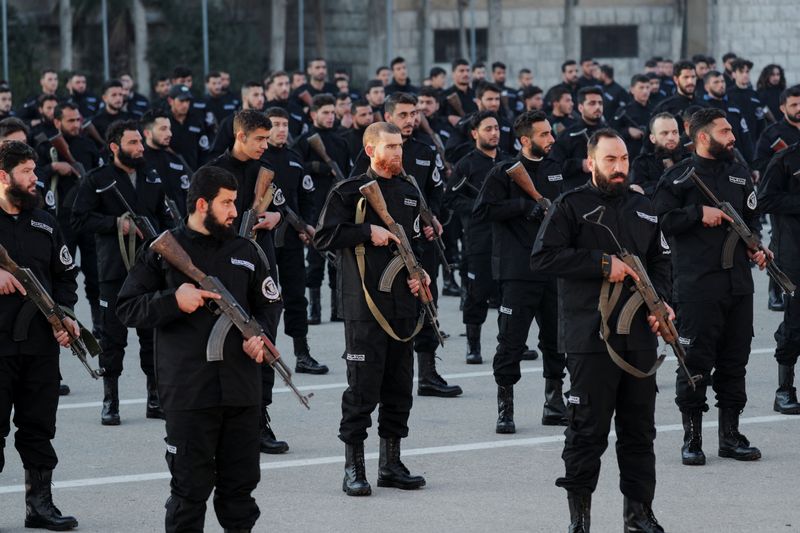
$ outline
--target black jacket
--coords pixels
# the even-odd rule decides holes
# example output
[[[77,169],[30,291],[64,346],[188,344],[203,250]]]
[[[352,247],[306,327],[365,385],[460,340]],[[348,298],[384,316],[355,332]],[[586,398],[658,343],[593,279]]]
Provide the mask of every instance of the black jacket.
[[[318,215],[335,180],[330,167],[326,164],[322,160],[307,142],[307,138],[315,133],[319,134],[326,149],[327,155],[338,164],[345,177],[350,173],[351,164],[348,154],[347,141],[334,129],[320,129],[313,126],[308,132],[298,139],[292,147],[302,158],[305,172],[311,176],[315,185],[315,191],[314,200],[316,208],[316,214]],[[310,224],[315,224],[317,220],[310,220]]]
[[[208,160],[213,135],[209,125],[200,112],[191,108],[182,124],[170,114],[170,119],[172,135],[170,146],[174,151],[182,156],[191,169],[197,169]]]
[[[0,242],[14,261],[21,267],[29,268],[57,304],[71,309],[77,301],[77,269],[60,233],[55,219],[45,211],[38,209],[23,211],[15,218],[0,208]],[[16,292],[8,295],[0,295],[0,356],[11,356],[21,354],[35,356],[59,354],[59,347],[53,336],[52,328],[41,313],[37,309],[25,331],[26,340],[15,342],[12,335],[17,320],[24,305],[31,305],[26,298]]]
[[[661,157],[653,152],[646,152],[638,155],[633,161],[630,168],[630,183],[641,186],[648,198],[652,199],[659,181],[661,177],[668,168],[678,162],[669,157]]]
[[[750,262],[743,243],[740,239],[734,253],[734,260],[732,269],[723,269],[722,262],[723,247],[729,231],[727,222],[715,227],[705,227],[702,222],[702,207],[711,205],[690,179],[677,186],[673,181],[692,166],[720,201],[729,201],[751,229],[755,231],[758,218],[756,210],[757,201],[749,170],[738,162],[703,159],[696,154],[672,167],[660,180],[654,198],[654,204],[661,221],[661,226],[673,252],[673,278],[674,300],[678,302],[705,301],[717,299],[729,294],[738,295],[752,294],[754,290]]]
[[[787,122],[785,117],[766,128],[758,139],[753,165],[754,169],[764,172],[773,156],[779,151],[778,147],[773,145],[781,139],[788,146],[800,142],[800,129]]]
[[[800,250],[797,245],[800,241],[800,175],[800,145],[795,144],[773,157],[758,187],[758,200],[760,212],[771,214],[772,228],[770,248],[774,253],[776,262],[793,282],[800,282]]]
[[[474,148],[475,142],[471,135],[470,128],[470,124],[474,113],[470,113],[460,120],[453,129],[449,139],[444,140],[446,151],[445,156],[447,160],[453,163],[457,162]],[[501,115],[497,116],[500,132],[500,139],[498,147],[507,154],[516,154],[519,150],[519,146],[512,130],[512,125],[508,119]]]
[[[595,131],[604,127],[602,120],[592,126],[580,118],[577,122],[560,133],[548,156],[551,161],[561,166],[566,187],[576,187],[586,182],[591,176],[583,171],[583,162],[588,156],[587,142]]]
[[[461,103],[462,110],[464,111],[465,116],[477,111],[478,109],[477,105],[475,101],[476,95],[474,89],[470,86],[466,91],[462,91],[454,85],[444,90],[441,95],[440,104],[440,115],[446,119],[449,115],[457,116],[457,114],[447,101],[447,96],[453,93],[457,94]]]
[[[378,182],[389,212],[396,222],[400,224],[414,247],[416,258],[420,258],[421,247],[419,243],[421,239],[419,215],[419,195],[415,187],[399,176],[387,179],[376,176],[370,168],[367,173],[336,184],[331,190],[320,216],[313,241],[316,248],[321,251],[339,251],[340,263],[337,267],[337,285],[341,300],[340,311],[344,320],[374,320],[365,299],[355,257],[355,247],[359,244],[365,245],[365,285],[378,308],[387,319],[414,318],[418,316],[417,299],[411,293],[407,284],[407,272],[403,269],[396,277],[389,292],[378,291],[380,277],[394,256],[393,246],[377,247],[371,244],[371,225],[386,227],[365,200],[366,214],[364,223],[355,224],[357,202],[363,197],[358,188],[374,179]],[[402,336],[411,332],[397,332]]]
[[[664,298],[670,294],[670,265],[669,252],[659,230],[658,218],[650,201],[643,195],[627,191],[618,196],[610,196],[600,191],[590,182],[559,197],[548,213],[538,234],[531,258],[531,267],[538,272],[558,276],[558,308],[559,318],[558,351],[567,353],[606,352],[606,347],[600,337],[600,316],[598,304],[603,278],[601,262],[603,253],[614,255],[619,251],[607,231],[584,220],[583,216],[601,205],[606,208],[602,222],[610,228],[622,246],[640,258],[658,293]],[[645,305],[634,315],[629,336],[615,334],[619,311],[633,292],[623,289],[621,298],[611,314],[608,323],[612,330],[609,342],[616,351],[655,349],[657,342],[647,323]]]
[[[125,111],[120,110],[116,115],[109,114],[107,108],[103,107],[91,118],[91,123],[95,126],[101,138],[105,139],[107,130],[110,124],[119,120],[129,120],[135,118],[133,115]]]
[[[263,153],[262,160],[275,173],[273,184],[277,187],[269,210],[283,212],[283,206],[288,206],[300,217],[309,224],[315,219],[314,194],[316,185],[310,175],[306,173],[303,167],[303,161],[297,153],[286,146],[278,147],[270,144],[268,150]],[[288,223],[284,217],[274,231],[275,247],[282,246],[288,248],[300,248],[304,246],[297,233]]]
[[[610,122],[613,128],[617,130],[625,142],[628,149],[629,156],[631,160],[640,154],[644,145],[652,146],[648,139],[649,130],[648,126],[652,112],[652,106],[650,101],[644,106],[631,98],[627,102],[623,102],[617,109]],[[628,131],[631,127],[641,130],[644,134],[642,138],[638,139],[634,139]]]
[[[144,156],[149,166],[155,170],[161,178],[166,195],[175,202],[182,218],[187,215],[186,197],[193,171],[180,156],[167,150],[161,149],[154,150],[145,144]]]
[[[155,329],[155,362],[159,398],[163,407],[172,410],[198,409],[211,407],[257,405],[261,398],[261,368],[242,349],[243,336],[233,326],[225,339],[222,362],[207,362],[206,347],[212,327],[219,317],[204,306],[189,315],[178,308],[175,292],[181,284],[194,282],[168,264],[162,257],[149,249],[138,257],[119,293],[116,310],[123,323],[130,327]],[[267,333],[276,330],[281,308],[280,299],[275,283],[260,260],[252,243],[238,236],[222,242],[184,227],[171,231],[195,265],[207,275],[217,277],[249,316],[253,316]]]
[[[658,102],[651,113],[654,115],[664,112],[668,112],[674,116],[678,123],[679,133],[684,134],[682,114],[689,106],[696,105],[702,107],[707,107],[706,101],[695,98],[689,98],[679,93],[677,93]]]

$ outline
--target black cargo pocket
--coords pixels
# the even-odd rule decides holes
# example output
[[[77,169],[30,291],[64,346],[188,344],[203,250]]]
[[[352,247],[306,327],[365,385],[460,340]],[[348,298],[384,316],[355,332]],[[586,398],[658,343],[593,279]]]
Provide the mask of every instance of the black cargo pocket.
[[[181,464],[186,462],[179,460],[187,456],[187,441],[177,441],[171,442],[165,437],[164,439],[166,448],[165,451],[165,459],[172,476],[180,475],[180,472],[176,472],[176,468],[181,469]]]
[[[571,390],[564,393],[565,401],[568,413],[568,418],[570,425],[577,421],[577,422],[586,421],[589,417],[589,411],[590,399],[588,394],[573,390]]]

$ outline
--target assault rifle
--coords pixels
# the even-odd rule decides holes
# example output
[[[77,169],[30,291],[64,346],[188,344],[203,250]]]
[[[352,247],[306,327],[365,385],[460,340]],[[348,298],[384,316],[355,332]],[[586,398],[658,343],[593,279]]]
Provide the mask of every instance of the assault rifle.
[[[537,191],[531,178],[523,164],[522,161],[518,161],[506,170],[506,174],[512,179],[514,183],[535,201],[540,204],[546,213],[551,205],[551,201],[543,196]]]
[[[323,161],[326,164],[330,167],[337,181],[341,181],[345,180],[345,177],[337,162],[332,159],[327,153],[325,146],[319,134],[315,133],[310,136],[307,139],[308,144]]]
[[[150,221],[145,215],[137,215],[116,185],[116,180],[112,180],[111,183],[104,187],[96,189],[96,193],[100,194],[110,190],[114,192],[116,196],[126,211],[126,214],[134,221],[135,230],[141,234],[142,239],[146,240],[151,239],[157,236],[157,232]]]
[[[459,95],[455,92],[453,92],[446,97],[446,101],[458,117],[464,118],[465,114]]]
[[[254,318],[248,315],[232,295],[217,277],[207,275],[196,267],[187,253],[180,245],[171,232],[165,231],[149,246],[159,254],[173,267],[188,277],[204,290],[219,294],[222,298],[212,301],[216,308],[215,313],[220,315],[213,327],[208,341],[206,353],[208,361],[222,361],[224,344],[231,327],[235,326],[246,340],[256,335],[264,344],[267,362],[279,375],[306,408],[310,409],[308,400],[313,394],[304,397],[292,382],[290,370],[283,361],[277,349]]]
[[[425,271],[417,261],[403,227],[395,221],[388,211],[384,198],[377,182],[373,180],[359,188],[359,190],[372,208],[378,215],[389,231],[397,237],[400,243],[397,247],[401,263],[407,269],[410,278],[418,280],[420,289],[417,295],[422,304],[425,313],[439,341],[440,345],[444,346],[444,340],[438,327],[437,312],[430,289],[425,283]]]
[[[435,148],[445,167],[448,172],[452,171],[452,166],[445,158],[445,146],[439,134],[432,129],[428,120],[423,113],[419,113],[420,121],[420,126],[425,133],[433,140]]]
[[[29,268],[21,267],[12,260],[4,247],[0,244],[0,267],[13,275],[25,289],[27,299],[32,302],[45,317],[49,323],[56,332],[66,331],[70,338],[69,346],[72,352],[84,366],[92,378],[97,379],[104,374],[104,369],[93,370],[89,364],[87,356],[94,357],[98,355],[101,350],[97,341],[90,331],[79,325],[80,330],[78,338],[66,327],[64,322],[68,315],[54,300],[34,274]],[[19,324],[27,326],[29,322],[24,318],[25,306],[17,319]],[[26,334],[17,331],[18,327],[14,327],[14,337],[24,339]]]
[[[404,170],[400,170],[404,179],[414,186],[419,194],[420,210],[420,219],[423,225],[429,226],[433,229],[435,237],[433,241],[440,257],[442,265],[448,277],[452,272],[452,268],[447,259],[445,252],[445,246],[441,236],[434,223],[434,216],[427,203],[422,192],[413,176],[406,174]]]

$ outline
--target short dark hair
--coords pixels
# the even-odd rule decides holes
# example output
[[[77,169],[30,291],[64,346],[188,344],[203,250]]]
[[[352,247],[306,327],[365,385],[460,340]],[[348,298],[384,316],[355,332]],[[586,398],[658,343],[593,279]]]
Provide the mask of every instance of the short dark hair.
[[[638,83],[642,83],[649,84],[649,79],[646,75],[640,74],[636,74],[631,77],[630,86],[632,87],[636,85]]]
[[[314,61],[315,62],[321,61],[325,63],[327,67],[327,62],[325,58],[318,56],[314,57],[312,57],[306,61],[306,69],[308,69]]]
[[[274,83],[276,79],[280,77],[284,77],[284,76],[288,78],[289,76],[285,71],[279,70],[275,70],[277,71],[272,71],[265,77],[264,82],[264,86],[269,87],[273,83]],[[295,73],[299,74],[306,75],[304,73]]]
[[[109,125],[106,131],[106,141],[109,146],[112,143],[119,145],[123,136],[125,131],[139,131],[139,122],[135,120],[116,120]]]
[[[716,120],[722,118],[726,118],[726,112],[717,108],[701,108],[692,115],[690,121],[690,130],[691,138],[696,144],[698,132],[707,132],[709,126]]]
[[[689,122],[693,114],[703,108],[698,105],[694,104],[687,107],[679,116],[675,116],[676,120],[680,120],[684,122]]]
[[[46,75],[46,74],[51,73],[58,74],[57,70],[53,68],[47,67],[40,70],[40,79]]]
[[[673,72],[673,77],[679,77],[682,71],[687,70],[695,70],[695,65],[693,62],[686,60],[681,60],[674,65]]]
[[[787,88],[780,94],[780,105],[784,105],[789,97],[800,97],[800,84],[798,85],[794,85]],[[0,121],[0,124],[2,124],[2,121]]]
[[[469,122],[469,128],[471,132],[478,129],[483,121],[489,118],[493,118],[499,121],[497,114],[491,111],[485,110],[474,113]]]
[[[0,80],[0,93],[3,93],[12,92],[11,88],[8,82],[4,80]]]
[[[391,60],[390,65],[390,67],[393,71],[393,67],[397,64],[406,63],[406,61],[402,56],[398,56]]]
[[[205,81],[207,82],[212,78],[217,78],[221,77],[221,73],[218,71],[210,71],[205,77]]]
[[[37,156],[36,151],[24,142],[18,141],[10,141],[0,145],[0,169],[10,174],[13,169],[20,164],[30,160],[37,161]]]
[[[322,107],[327,105],[331,105],[335,106],[335,98],[331,94],[325,93],[315,95],[312,99],[312,102],[309,108],[309,111],[318,111]]]
[[[567,67],[570,66],[577,65],[577,61],[569,59],[563,62],[561,66],[561,71],[562,73],[566,72]]]
[[[69,101],[67,101],[57,105],[54,111],[54,118],[60,120],[63,115],[63,111],[66,109],[70,109],[76,111],[80,111],[78,106]]]
[[[289,113],[284,109],[280,107],[275,106],[267,108],[264,114],[269,119],[276,118],[280,118],[284,119],[289,120]]]
[[[219,193],[219,189],[224,189],[234,191],[238,190],[238,183],[233,174],[223,168],[212,166],[204,166],[197,170],[193,175],[187,193],[186,202],[188,213],[194,213],[196,209],[197,200],[201,198],[205,200],[210,204]]]
[[[678,121],[678,120],[672,113],[666,112],[661,112],[652,116],[648,124],[648,129],[651,133],[656,120],[661,119],[672,119]]]
[[[109,89],[114,88],[123,88],[122,82],[118,79],[111,79],[105,81],[101,87],[101,94],[105,94]]]
[[[479,68],[485,68],[485,63],[479,61],[472,65],[472,67],[471,67],[473,71]]]
[[[399,104],[408,104],[416,106],[418,101],[416,96],[410,93],[404,92],[395,92],[386,98],[384,105],[384,113],[393,114],[395,107]]]
[[[336,94],[335,98],[336,102],[343,101],[351,98],[349,93],[345,92],[340,92]]]
[[[518,73],[518,77],[524,74],[530,74],[533,72],[528,68],[521,68]]]
[[[391,70],[388,66],[384,65],[382,65],[378,67],[375,72],[376,75],[379,75],[381,71],[386,70]]]
[[[614,69],[611,65],[605,64],[604,64],[600,66],[600,70],[604,75],[613,80],[614,76]]]
[[[465,66],[469,67],[470,64],[466,59],[462,58],[458,58],[454,60],[453,59],[451,66],[451,70],[454,71],[460,66]]]
[[[599,87],[595,86],[588,86],[580,89],[577,94],[577,104],[583,104],[586,99],[587,95],[591,94],[598,95],[602,98],[603,96],[603,91]]]
[[[644,65],[645,67],[646,68],[653,68],[657,67],[657,62],[656,60],[651,58],[646,61]]]
[[[496,84],[484,81],[479,83],[476,91],[476,98],[480,99],[488,92],[493,92],[499,94],[503,93],[501,90]]]
[[[587,152],[589,156],[593,155],[601,139],[606,138],[616,138],[622,140],[619,134],[614,130],[610,128],[601,128],[594,132],[589,139],[587,145]]]
[[[722,57],[722,63],[726,63],[727,61],[731,59],[735,59],[738,57],[736,53],[730,52],[726,52]]]
[[[370,89],[378,87],[383,88],[384,86],[382,81],[378,79],[371,79],[373,80],[368,80],[365,90],[366,93],[369,93]]]
[[[421,96],[430,97],[438,100],[439,92],[438,90],[430,86],[424,86],[419,89],[418,97],[423,97]]]
[[[547,120],[546,114],[542,111],[526,111],[516,118],[513,125],[515,136],[518,138],[530,136],[532,132],[533,126],[535,123]]]
[[[752,70],[753,66],[753,62],[746,59],[737,57],[731,64],[731,70],[734,72],[741,70],[747,69],[748,70]]]
[[[703,77],[703,84],[707,83],[713,78],[720,77],[724,75],[720,72],[716,70],[709,70]]]
[[[568,94],[571,96],[572,94],[570,90],[562,85],[560,85],[555,87],[550,91],[551,103],[559,102],[563,96]]]
[[[143,129],[148,129],[152,127],[157,119],[161,118],[169,120],[169,116],[165,110],[157,108],[152,108],[145,112],[140,121],[140,127]]]
[[[446,71],[441,67],[435,66],[430,69],[429,73],[429,77],[431,78],[436,77],[442,75],[446,75]]]
[[[507,69],[506,64],[500,61],[496,61],[491,64],[491,70],[493,71],[497,69],[501,69],[505,70]]]
[[[247,135],[258,129],[265,129],[269,131],[272,127],[271,121],[263,112],[251,109],[241,110],[235,113],[233,121],[233,125],[234,135],[241,131]]]
[[[543,89],[537,86],[533,85],[532,86],[528,86],[523,89],[521,95],[522,99],[525,100],[537,95],[543,93]]]
[[[153,87],[154,87],[160,82],[169,81],[169,76],[164,75],[160,75],[155,78],[153,83]]]
[[[45,103],[49,101],[53,101],[58,102],[58,98],[56,96],[48,94],[41,94],[37,99],[37,105],[38,107],[42,107]]]
[[[192,76],[192,72],[190,68],[182,65],[177,65],[179,66],[174,67],[172,74],[172,79],[180,78],[184,78]]]
[[[708,58],[703,54],[696,54],[691,57],[691,61],[696,64],[701,62],[704,63],[708,64]]]
[[[371,105],[363,98],[359,98],[351,102],[351,112],[356,114],[357,108],[362,107],[369,107],[371,110]]]
[[[30,133],[28,126],[20,119],[16,117],[7,117],[7,118],[0,120],[0,139],[3,139],[17,132],[22,131],[27,137]]]

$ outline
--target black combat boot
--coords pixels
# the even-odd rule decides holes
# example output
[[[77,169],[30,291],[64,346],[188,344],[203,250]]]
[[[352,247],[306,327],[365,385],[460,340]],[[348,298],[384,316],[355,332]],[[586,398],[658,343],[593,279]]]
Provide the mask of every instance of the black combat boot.
[[[461,288],[456,281],[454,272],[451,271],[450,275],[444,278],[443,286],[442,295],[446,296],[450,296],[461,297]]]
[[[165,419],[164,412],[159,401],[156,383],[154,376],[147,376],[147,393],[146,414],[146,418],[155,419]]]
[[[64,396],[69,395],[71,391],[70,387],[66,384],[62,382],[61,382],[59,386],[59,396]]]
[[[702,448],[702,410],[695,410],[697,411],[682,412],[682,420],[684,431],[684,441],[681,449],[682,463],[685,465],[706,465],[706,458]]]
[[[785,309],[785,296],[783,292],[774,281],[770,277],[768,288],[768,308],[770,311],[783,312]]]
[[[624,501],[624,533],[664,533],[663,527],[659,524],[654,515],[652,509],[651,504],[631,500],[625,496]]]
[[[306,337],[293,338],[294,350],[296,361],[295,371],[298,373],[321,374],[326,374],[329,370],[327,366],[316,361],[310,354],[309,346]]]
[[[480,337],[481,333],[481,324],[466,324],[466,333],[468,349],[466,356],[466,364],[482,364],[481,347]]]
[[[562,393],[562,381],[555,379],[545,379],[545,401],[543,409],[542,424],[548,426],[568,426],[567,412]]]
[[[277,440],[270,424],[271,420],[267,410],[265,409],[263,422],[265,424],[261,431],[260,440],[260,452],[268,454],[281,454],[286,452],[290,448],[287,442]]]
[[[338,292],[336,289],[332,289],[331,300],[331,313],[330,322],[343,322],[343,320],[340,316],[339,311],[339,301]]]
[[[26,509],[25,528],[32,528],[47,529],[53,531],[64,531],[78,527],[78,522],[73,516],[63,516],[52,500],[51,486],[52,478],[52,470],[25,470],[25,491]]]
[[[423,487],[426,483],[424,477],[420,476],[412,476],[409,471],[401,461],[400,456],[400,438],[394,437],[390,438],[381,438],[379,452],[379,464],[378,487],[391,487],[406,490],[411,490]]]
[[[371,494],[371,487],[366,478],[363,442],[353,444],[345,444],[345,473],[343,483],[343,491],[350,496],[367,496]]]
[[[319,325],[321,322],[321,290],[318,286],[317,288],[309,288],[309,312],[307,322],[310,325]]]
[[[742,461],[746,461],[757,460],[761,458],[761,453],[759,449],[755,447],[751,447],[748,439],[738,431],[739,417],[740,413],[738,409],[724,408],[719,408],[719,448],[718,455],[721,457],[732,458]]]
[[[797,398],[796,389],[794,386],[794,365],[778,365],[779,384],[774,401],[774,411],[784,414],[795,415],[800,413],[800,405]]]
[[[104,393],[103,404],[101,414],[101,425],[120,425],[119,405],[118,384],[118,377],[103,376]]]
[[[460,396],[463,392],[460,386],[454,385],[449,385],[438,373],[435,366],[435,354],[428,352],[417,352],[418,368],[418,396],[425,396],[450,397]]]
[[[568,500],[571,523],[567,533],[590,533],[591,494],[582,495],[572,492],[568,492]]]
[[[504,386],[498,385],[497,394],[498,416],[496,424],[496,433],[501,434],[511,434],[515,433],[515,424],[513,419],[514,415],[514,402],[513,385]]]
[[[525,360],[529,361],[533,360],[537,360],[539,356],[539,354],[536,350],[532,349],[530,349],[526,346],[522,353],[521,358],[521,360]]]

